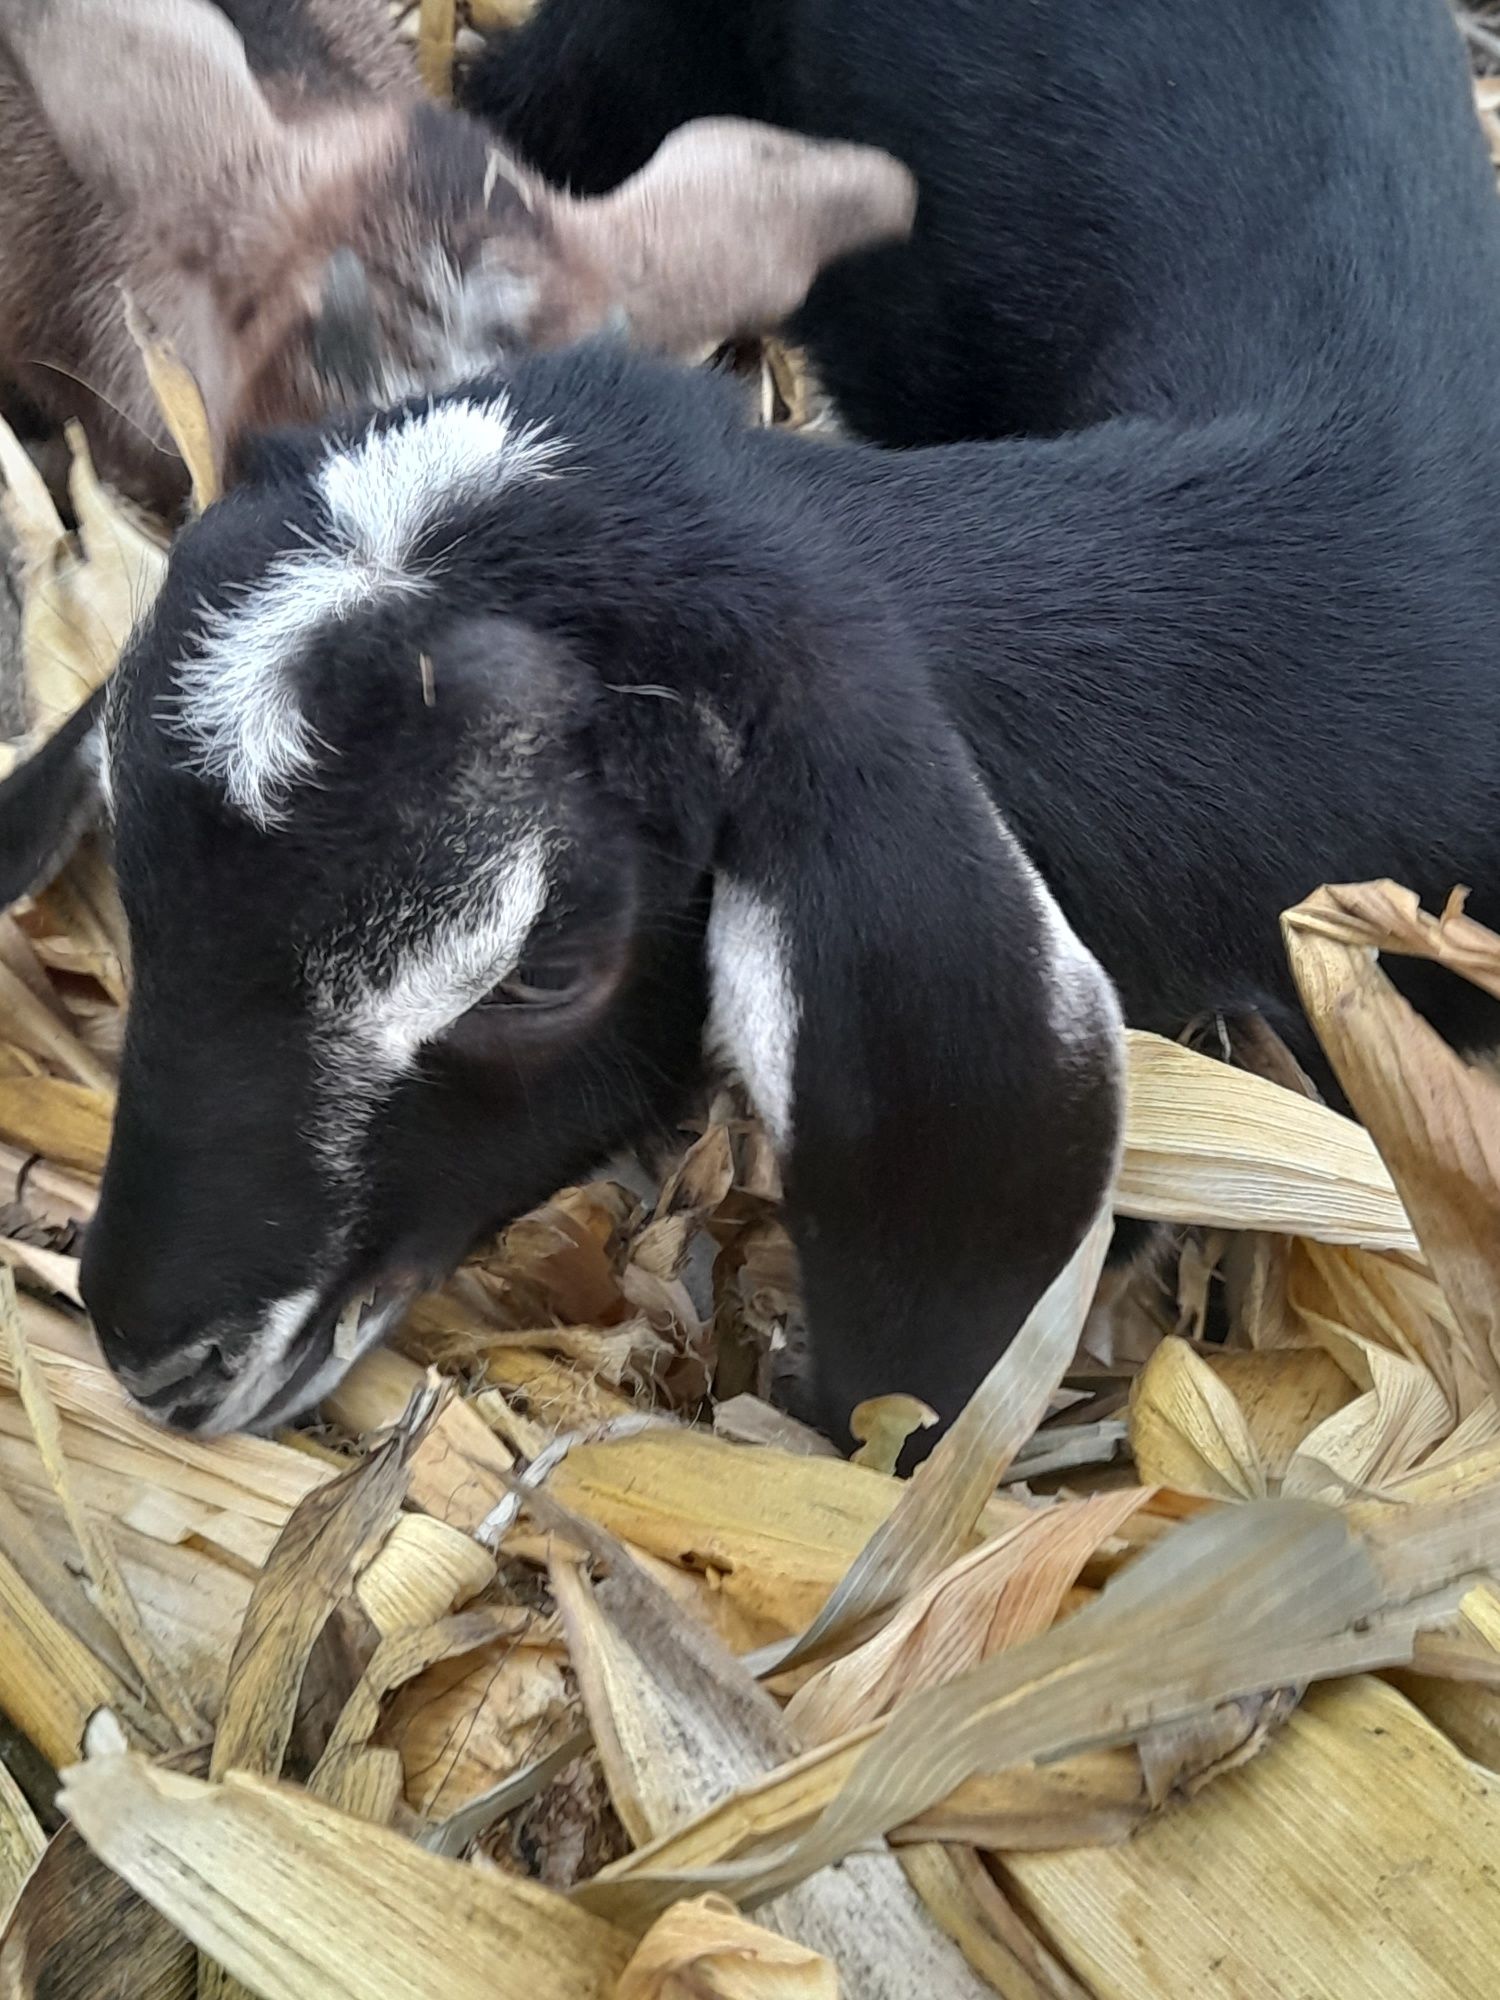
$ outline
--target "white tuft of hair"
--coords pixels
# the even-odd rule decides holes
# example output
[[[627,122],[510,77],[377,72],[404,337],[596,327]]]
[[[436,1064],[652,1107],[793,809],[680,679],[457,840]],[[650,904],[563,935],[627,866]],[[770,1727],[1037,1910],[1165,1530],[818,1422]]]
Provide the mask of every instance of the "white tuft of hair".
[[[430,406],[327,457],[316,482],[326,510],[326,527],[305,546],[276,558],[258,585],[234,608],[204,611],[197,650],[177,667],[174,724],[189,746],[193,768],[220,783],[230,804],[263,829],[285,821],[287,793],[316,770],[321,743],[302,707],[296,667],[311,634],[384,599],[426,592],[434,583],[434,565],[417,560],[416,543],[447,506],[552,474],[563,447],[539,426],[518,423],[504,396],[481,402],[465,400]]]
[[[794,1069],[800,1014],[783,923],[776,907],[743,883],[722,875],[714,883],[707,936],[711,1002],[704,1043],[709,1053],[743,1082],[778,1151],[784,1156],[791,1145]]]

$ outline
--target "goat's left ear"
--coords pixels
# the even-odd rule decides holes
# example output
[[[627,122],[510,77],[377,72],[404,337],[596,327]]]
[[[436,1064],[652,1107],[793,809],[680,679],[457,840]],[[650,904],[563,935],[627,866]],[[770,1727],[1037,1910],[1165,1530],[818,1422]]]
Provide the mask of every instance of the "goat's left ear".
[[[1112,988],[985,797],[964,747],[930,702],[927,712],[897,716],[863,707],[811,738],[768,731],[737,771],[709,919],[710,1039],[743,1077],[782,1154],[789,1224],[799,1252],[816,1375],[817,1418],[842,1440],[854,1404],[883,1392],[913,1392],[951,1421],[1111,1197],[1122,1127],[1122,1029]]]
[[[672,133],[645,168],[608,196],[579,202],[549,190],[537,197],[563,246],[602,277],[608,312],[623,314],[633,344],[690,359],[726,340],[769,332],[798,308],[821,270],[845,255],[906,238],[917,207],[915,181],[897,160],[871,147],[814,140],[750,121],[724,118],[693,121]]]
[[[103,806],[102,767],[102,722],[105,691],[100,689],[31,757],[0,783],[0,910],[45,884],[63,863],[78,840],[100,817]]]

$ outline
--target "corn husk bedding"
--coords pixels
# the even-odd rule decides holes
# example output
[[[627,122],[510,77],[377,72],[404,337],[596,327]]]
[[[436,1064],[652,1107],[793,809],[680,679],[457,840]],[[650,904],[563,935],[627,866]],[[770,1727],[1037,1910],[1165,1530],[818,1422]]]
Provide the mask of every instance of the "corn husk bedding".
[[[129,960],[106,855],[89,841],[37,898],[0,917],[0,2000],[835,2000],[1475,2000],[1494,1991],[1500,1920],[1500,1074],[1456,1059],[1397,996],[1381,957],[1415,953],[1500,993],[1500,941],[1462,910],[1423,911],[1398,883],[1316,886],[1283,923],[1298,990],[1362,1125],[1318,1104],[1272,1036],[1209,1024],[1198,1048],[1133,1034],[1120,1211],[1161,1224],[1159,1253],[1126,1277],[1099,1275],[1106,1230],[1096,1229],[919,1474],[891,1471],[927,1410],[896,1394],[861,1409],[853,1463],[776,1408],[804,1336],[769,1144],[731,1092],[709,1102],[667,1166],[562,1191],[477,1254],[303,1426],[276,1439],[181,1440],[145,1423],[105,1371],[78,1303],[78,1249],[107,1149]],[[15,439],[0,430],[0,502],[18,561],[25,724],[41,738],[102,678],[161,579],[164,538],[103,490],[73,434],[70,530]],[[409,9],[429,82],[445,87],[462,21],[504,25],[517,0]],[[768,421],[820,421],[797,367],[777,350],[758,360]],[[163,407],[191,452],[194,392],[143,326]],[[1500,152],[1500,93],[1482,78],[1479,99]]]

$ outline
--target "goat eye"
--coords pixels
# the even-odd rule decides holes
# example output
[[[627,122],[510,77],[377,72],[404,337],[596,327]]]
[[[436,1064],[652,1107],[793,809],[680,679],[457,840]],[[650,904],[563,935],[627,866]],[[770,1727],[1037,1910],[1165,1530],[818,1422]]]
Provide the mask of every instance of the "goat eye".
[[[573,1001],[588,987],[591,969],[579,960],[556,959],[524,962],[494,988],[483,1005],[501,1007],[557,1007]]]

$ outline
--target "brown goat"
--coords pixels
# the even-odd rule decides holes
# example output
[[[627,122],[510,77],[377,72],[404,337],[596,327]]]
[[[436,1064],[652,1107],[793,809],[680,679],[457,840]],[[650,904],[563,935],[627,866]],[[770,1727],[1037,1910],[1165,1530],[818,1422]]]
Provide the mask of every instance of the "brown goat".
[[[171,341],[198,381],[221,464],[244,432],[452,383],[520,348],[561,344],[615,321],[638,344],[684,354],[770,327],[796,307],[821,267],[847,252],[906,235],[915,205],[911,177],[889,157],[866,148],[813,142],[739,120],[706,120],[680,129],[631,183],[601,200],[577,201],[543,184],[460,112],[425,101],[381,0],[0,0],[0,403],[50,419],[81,418],[105,476],[156,506],[175,504],[187,485],[124,320],[126,294]]]

